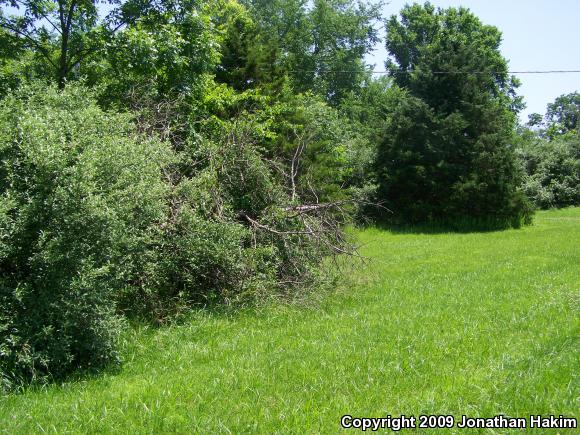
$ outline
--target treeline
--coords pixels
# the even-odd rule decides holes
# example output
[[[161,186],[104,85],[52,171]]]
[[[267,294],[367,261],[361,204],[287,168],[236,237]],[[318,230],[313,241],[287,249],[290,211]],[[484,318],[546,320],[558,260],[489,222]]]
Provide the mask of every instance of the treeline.
[[[221,304],[240,305],[271,297],[290,298],[318,284],[325,257],[353,253],[353,247],[342,230],[345,224],[373,219],[399,224],[475,225],[490,228],[516,227],[530,222],[534,203],[539,206],[578,204],[578,104],[574,124],[546,119],[544,128],[517,126],[517,113],[523,106],[499,49],[501,32],[483,24],[468,9],[437,9],[429,4],[406,6],[397,17],[384,18],[382,3],[365,4],[352,0],[132,0],[102,4],[88,0],[4,0],[0,24],[0,382],[8,389],[23,382],[58,379],[77,369],[97,369],[118,360],[118,335],[129,318],[140,317],[161,324],[194,307]],[[381,26],[385,24],[390,76],[375,78],[364,60],[379,41]],[[556,184],[566,186],[544,201]]]
[[[525,173],[523,190],[537,208],[545,208],[575,206],[580,205],[580,95],[577,91],[557,98],[554,102],[548,105],[545,116],[535,113],[530,115],[528,123],[523,126],[519,126],[516,137],[517,152],[519,159],[523,164]]]

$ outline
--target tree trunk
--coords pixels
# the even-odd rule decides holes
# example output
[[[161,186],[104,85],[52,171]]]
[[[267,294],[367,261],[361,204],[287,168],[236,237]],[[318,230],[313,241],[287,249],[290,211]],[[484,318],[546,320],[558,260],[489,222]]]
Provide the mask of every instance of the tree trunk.
[[[68,43],[69,35],[67,29],[63,29],[62,35],[61,46],[61,50],[59,63],[58,78],[57,76],[58,81],[58,85],[59,89],[64,89],[66,82],[68,72],[67,63]]]

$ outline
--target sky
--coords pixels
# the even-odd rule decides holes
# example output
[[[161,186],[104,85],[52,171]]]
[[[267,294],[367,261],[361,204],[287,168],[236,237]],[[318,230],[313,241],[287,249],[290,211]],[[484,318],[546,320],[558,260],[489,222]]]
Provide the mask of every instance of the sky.
[[[430,0],[433,5],[444,8],[463,6],[468,8],[486,24],[494,25],[502,31],[503,35],[501,50],[504,57],[508,60],[511,71],[535,70],[580,70],[580,0]],[[580,90],[580,73],[572,74],[516,75],[523,82],[517,93],[523,96],[527,107],[520,115],[522,120],[527,120],[527,114],[535,112],[544,114],[548,103],[552,102],[558,96]],[[382,42],[371,56],[366,57],[368,62],[375,65],[375,70],[383,70],[387,54]],[[414,1],[392,0],[384,8],[383,15],[389,16],[397,13],[406,4]]]

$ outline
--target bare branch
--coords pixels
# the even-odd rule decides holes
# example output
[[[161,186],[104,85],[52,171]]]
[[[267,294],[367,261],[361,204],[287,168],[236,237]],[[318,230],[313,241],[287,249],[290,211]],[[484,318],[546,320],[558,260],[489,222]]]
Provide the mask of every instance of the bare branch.
[[[312,230],[300,231],[280,231],[260,223],[250,217],[246,213],[241,213],[240,216],[247,220],[253,227],[261,229],[277,235],[311,235],[315,234]]]

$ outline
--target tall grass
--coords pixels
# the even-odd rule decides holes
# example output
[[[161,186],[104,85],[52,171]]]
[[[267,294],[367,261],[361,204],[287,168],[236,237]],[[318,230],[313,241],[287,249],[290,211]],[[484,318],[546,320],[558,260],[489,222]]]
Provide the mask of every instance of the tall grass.
[[[0,430],[6,433],[56,432],[61,433],[231,433],[339,433],[341,415],[368,416],[435,414],[526,417],[532,414],[578,416],[580,341],[580,251],[580,208],[539,213],[534,225],[522,229],[483,233],[404,234],[369,228],[357,234],[370,263],[347,275],[337,290],[314,307],[278,305],[231,315],[198,313],[185,325],[160,328],[135,328],[126,338],[122,371],[44,388],[35,388],[0,398]]]

